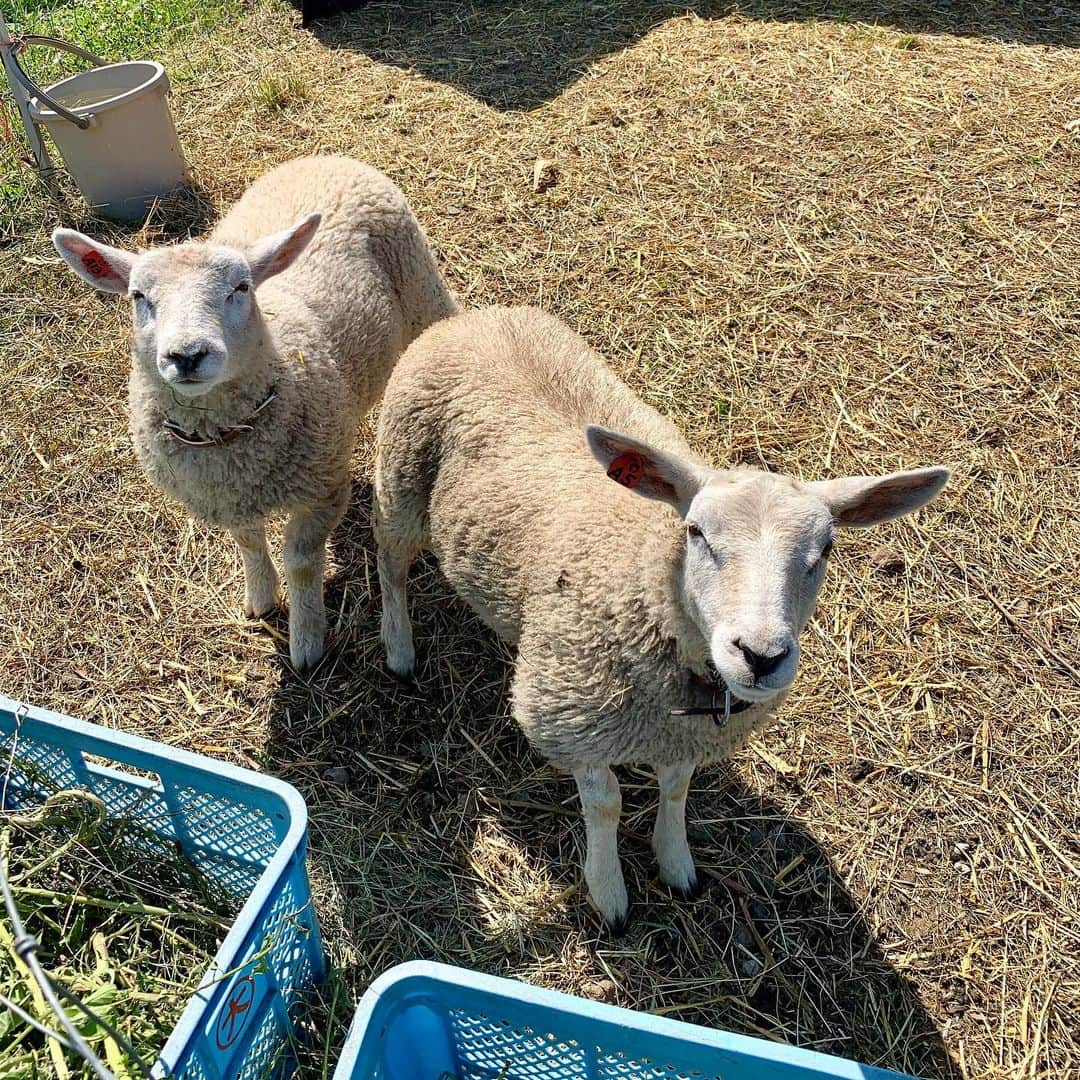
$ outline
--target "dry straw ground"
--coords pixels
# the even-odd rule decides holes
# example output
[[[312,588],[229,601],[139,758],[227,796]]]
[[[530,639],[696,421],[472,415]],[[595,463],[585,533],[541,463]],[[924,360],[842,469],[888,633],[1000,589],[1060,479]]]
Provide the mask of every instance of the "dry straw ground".
[[[634,903],[628,936],[608,941],[584,903],[578,871],[582,839],[572,787],[529,751],[506,713],[507,656],[449,594],[432,563],[415,573],[422,688],[404,691],[381,670],[369,516],[369,441],[356,464],[356,502],[333,544],[334,651],[312,678],[298,680],[281,660],[284,622],[252,626],[239,617],[240,563],[229,545],[164,502],[135,471],[125,428],[125,310],[117,301],[88,296],[62,272],[46,240],[56,215],[29,203],[0,253],[6,296],[0,372],[0,653],[5,693],[275,772],[298,784],[312,805],[314,868],[328,941],[352,993],[392,962],[432,956],[676,1017],[776,1037],[933,1077],[1080,1076],[1078,873],[1078,391],[1080,387],[1080,19],[1072,5],[846,5],[847,20],[811,20],[819,5],[763,4],[740,15],[654,3],[380,4],[308,34],[285,11],[261,10],[216,36],[188,42],[167,59],[182,83],[174,107],[204,196],[189,224],[234,198],[268,165],[301,152],[347,151],[386,169],[405,189],[466,304],[535,302],[563,315],[718,462],[740,461],[812,477],[947,461],[957,472],[944,497],[915,520],[842,541],[784,720],[731,766],[701,773],[690,802],[695,850],[712,887],[700,901],[680,904],[657,882],[645,842],[654,796],[645,772],[628,774],[624,851]],[[535,158],[556,162],[557,184],[532,192]]]

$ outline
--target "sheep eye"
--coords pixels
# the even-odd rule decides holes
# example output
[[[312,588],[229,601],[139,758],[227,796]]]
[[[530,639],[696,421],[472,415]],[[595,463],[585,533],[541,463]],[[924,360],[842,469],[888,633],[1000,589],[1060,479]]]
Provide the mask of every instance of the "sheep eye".
[[[833,548],[833,541],[829,540],[823,547],[819,557],[809,568],[807,572],[808,576],[812,576],[818,572],[823,566]]]
[[[694,523],[687,523],[687,533],[689,537],[699,539],[703,538],[703,533],[699,526]]]
[[[130,296],[133,301],[137,301],[145,299],[145,295],[141,291],[135,290],[131,292]]]
[[[250,290],[250,286],[248,282],[240,282],[237,286],[236,284],[234,291],[237,292],[246,293]]]

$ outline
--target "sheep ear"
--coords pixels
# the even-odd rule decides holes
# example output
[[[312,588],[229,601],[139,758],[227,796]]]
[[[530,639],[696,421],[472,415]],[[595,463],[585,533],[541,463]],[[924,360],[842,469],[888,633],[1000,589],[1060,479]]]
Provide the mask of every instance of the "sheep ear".
[[[950,477],[950,471],[943,467],[933,467],[918,470],[898,472],[879,477],[850,477],[807,483],[804,487],[824,501],[832,514],[836,525],[852,527],[865,527],[875,525],[910,513],[926,504],[940,492]]]
[[[708,480],[706,471],[688,461],[633,438],[597,425],[589,425],[586,429],[586,439],[593,455],[604,469],[609,478],[645,497],[665,502],[673,506],[684,516],[695,495]]]
[[[313,213],[286,230],[263,238],[254,245],[248,259],[253,282],[256,288],[269,278],[287,269],[307,247],[321,221],[321,214]]]
[[[131,272],[136,256],[122,249],[99,243],[79,232],[68,229],[56,229],[52,235],[54,247],[71,269],[86,282],[98,289],[109,293],[127,294]]]

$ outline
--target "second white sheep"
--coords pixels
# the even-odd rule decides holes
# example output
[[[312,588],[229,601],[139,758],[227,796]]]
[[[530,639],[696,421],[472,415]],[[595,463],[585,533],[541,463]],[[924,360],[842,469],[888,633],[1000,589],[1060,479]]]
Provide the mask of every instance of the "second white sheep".
[[[585,877],[594,906],[617,928],[627,915],[627,896],[616,846],[621,800],[613,764],[648,763],[655,767],[661,795],[652,843],[663,880],[686,895],[698,887],[685,830],[685,800],[694,767],[729,756],[770,719],[797,673],[799,636],[812,614],[837,526],[868,526],[910,512],[938,494],[949,474],[942,468],[813,482],[748,469],[716,470],[693,453],[675,426],[633,394],[582,339],[557,319],[534,310],[491,309],[452,318],[426,332],[406,353],[390,379],[380,417],[376,473],[376,534],[387,662],[398,674],[411,672],[415,657],[405,595],[406,569],[421,547],[434,551],[449,582],[486,623],[517,649],[512,691],[514,715],[535,748],[577,781],[586,827]]]

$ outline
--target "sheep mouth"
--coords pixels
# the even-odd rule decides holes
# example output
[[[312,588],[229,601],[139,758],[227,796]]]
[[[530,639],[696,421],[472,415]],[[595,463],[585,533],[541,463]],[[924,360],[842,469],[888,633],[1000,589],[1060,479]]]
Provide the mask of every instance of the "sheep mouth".
[[[192,396],[206,393],[221,380],[217,375],[205,376],[184,375],[163,378],[164,385],[171,388],[177,393],[186,396]]]
[[[780,686],[770,686],[760,681],[751,683],[735,678],[730,678],[721,671],[715,668],[718,684],[729,691],[733,699],[750,704],[761,704],[770,700],[787,688],[791,680]]]
[[[764,686],[746,686],[724,680],[724,685],[728,687],[733,697],[752,704],[759,704],[767,701],[776,696],[784,687],[775,688]]]

